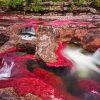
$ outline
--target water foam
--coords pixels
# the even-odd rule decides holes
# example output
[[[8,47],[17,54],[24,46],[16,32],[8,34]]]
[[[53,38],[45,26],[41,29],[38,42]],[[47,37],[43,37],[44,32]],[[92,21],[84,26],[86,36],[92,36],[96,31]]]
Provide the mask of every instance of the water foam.
[[[66,48],[62,51],[63,56],[68,59],[69,58],[73,63],[73,67],[72,72],[80,71],[79,72],[81,73],[83,70],[84,74],[87,74],[90,70],[91,72],[91,70],[96,72],[100,74],[100,67],[99,69],[100,63],[100,48],[93,54],[88,54],[90,53],[86,54],[82,53],[82,49],[78,48],[74,48],[74,49],[70,47]]]

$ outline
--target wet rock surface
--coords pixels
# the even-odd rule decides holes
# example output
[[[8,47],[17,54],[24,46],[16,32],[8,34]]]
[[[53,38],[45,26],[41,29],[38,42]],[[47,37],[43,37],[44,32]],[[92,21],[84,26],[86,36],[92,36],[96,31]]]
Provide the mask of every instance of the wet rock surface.
[[[27,94],[23,97],[17,95],[19,94],[16,93],[14,88],[12,87],[8,87],[10,88],[4,88],[0,89],[0,100],[44,100],[42,99],[37,96],[30,93]]]
[[[83,42],[82,46],[83,44],[83,48],[87,49],[89,51],[96,51],[99,47],[100,49],[100,29],[96,29],[98,30],[94,30],[87,32],[89,33],[85,35],[82,42]]]
[[[100,97],[98,93],[88,92],[86,94],[85,92],[81,98],[81,100],[100,100]]]
[[[19,97],[18,96],[15,92],[13,88],[2,88],[4,89],[0,89],[0,100],[24,100]]]
[[[57,50],[57,43],[60,42],[73,43],[79,45],[88,51],[92,51],[93,52],[100,47],[100,36],[99,38],[100,32],[100,16],[98,15],[86,15],[84,16],[80,16],[60,17],[56,17],[56,16],[52,19],[51,15],[50,17],[45,17],[47,16],[41,17],[41,20],[37,21],[39,22],[43,21],[45,22],[41,24],[43,25],[37,25],[37,29],[35,29],[34,38],[31,38],[31,40],[26,40],[27,36],[22,37],[19,35],[23,35],[24,34],[19,34],[21,29],[23,29],[25,22],[25,21],[18,21],[18,18],[14,16],[12,19],[12,21],[8,20],[12,17],[11,16],[9,17],[5,16],[1,18],[2,23],[1,27],[2,26],[0,33],[2,36],[1,38],[1,42],[2,40],[4,41],[0,43],[2,44],[1,45],[0,52],[3,52],[8,49],[15,47],[21,47],[25,48],[30,45],[30,47],[36,48],[36,56],[37,56],[46,62],[50,62],[48,61],[55,62],[58,56],[53,52]],[[31,20],[27,22],[26,22],[26,26],[31,22],[30,26],[31,25],[36,26],[37,22],[33,23],[32,24],[32,20]],[[27,18],[30,16],[26,16],[23,18]],[[25,35],[30,34],[28,33],[24,33]],[[22,18],[24,17],[22,16],[21,16]],[[3,36],[2,33],[4,34]],[[55,17],[55,21],[54,19]],[[5,27],[5,31],[4,29]],[[8,39],[9,37],[9,41]],[[5,21],[2,21],[3,20]]]

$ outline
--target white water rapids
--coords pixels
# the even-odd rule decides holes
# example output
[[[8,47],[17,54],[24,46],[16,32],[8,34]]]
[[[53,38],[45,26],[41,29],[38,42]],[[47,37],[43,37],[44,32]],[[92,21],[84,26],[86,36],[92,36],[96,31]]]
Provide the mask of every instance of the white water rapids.
[[[4,56],[2,60],[1,64],[0,68],[1,66],[0,71],[0,79],[6,79],[10,77],[11,77],[11,71],[14,66],[15,65],[12,57],[10,56],[12,55],[7,54],[9,55]]]
[[[100,67],[99,69],[100,63],[100,48],[93,54],[86,54],[82,53],[82,49],[77,48],[75,49],[68,47],[69,48],[65,48],[62,52],[63,56],[70,59],[73,63],[73,67],[71,72],[73,73],[78,72],[79,76],[81,77],[82,74],[82,77],[88,77],[90,72],[93,71],[100,74]]]

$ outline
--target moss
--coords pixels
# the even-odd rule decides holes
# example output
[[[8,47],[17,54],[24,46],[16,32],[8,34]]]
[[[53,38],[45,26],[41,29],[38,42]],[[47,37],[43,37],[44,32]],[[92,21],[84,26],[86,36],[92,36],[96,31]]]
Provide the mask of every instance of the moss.
[[[64,0],[51,0],[54,2],[62,2]]]
[[[91,0],[91,5],[93,5],[95,7],[100,7],[100,0]]]
[[[100,0],[73,0],[73,3],[78,6],[86,6],[91,5],[95,7],[100,7]]]
[[[86,0],[73,0],[74,5],[79,6],[84,6],[88,5],[88,1]]]
[[[18,5],[22,5],[23,2],[25,2],[25,0],[0,0],[1,4],[1,6],[9,6],[16,7]]]
[[[43,8],[43,6],[36,5],[31,7],[31,11],[33,11],[38,12],[43,11],[44,6]]]

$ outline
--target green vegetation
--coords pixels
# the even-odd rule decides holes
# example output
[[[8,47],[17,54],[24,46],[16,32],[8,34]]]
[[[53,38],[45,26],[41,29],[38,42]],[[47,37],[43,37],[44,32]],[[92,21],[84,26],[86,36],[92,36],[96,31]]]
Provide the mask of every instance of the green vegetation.
[[[49,9],[49,6],[41,5],[42,2],[47,2],[48,1],[49,2],[50,1],[58,3],[56,2],[63,2],[68,0],[0,0],[0,7],[5,7],[5,9],[11,9],[9,8],[14,9],[26,11],[33,11],[37,12],[42,11],[46,8]],[[71,12],[73,8],[74,7],[85,6],[100,7],[100,0],[69,0],[67,1],[71,3],[69,4],[68,8]]]
[[[9,6],[16,7],[18,5],[22,5],[22,3],[26,0],[0,0],[0,5],[3,6]]]
[[[100,0],[91,0],[91,3],[93,6],[100,7]]]
[[[78,6],[85,6],[90,5],[91,6],[100,7],[100,0],[73,0],[73,3]]]

